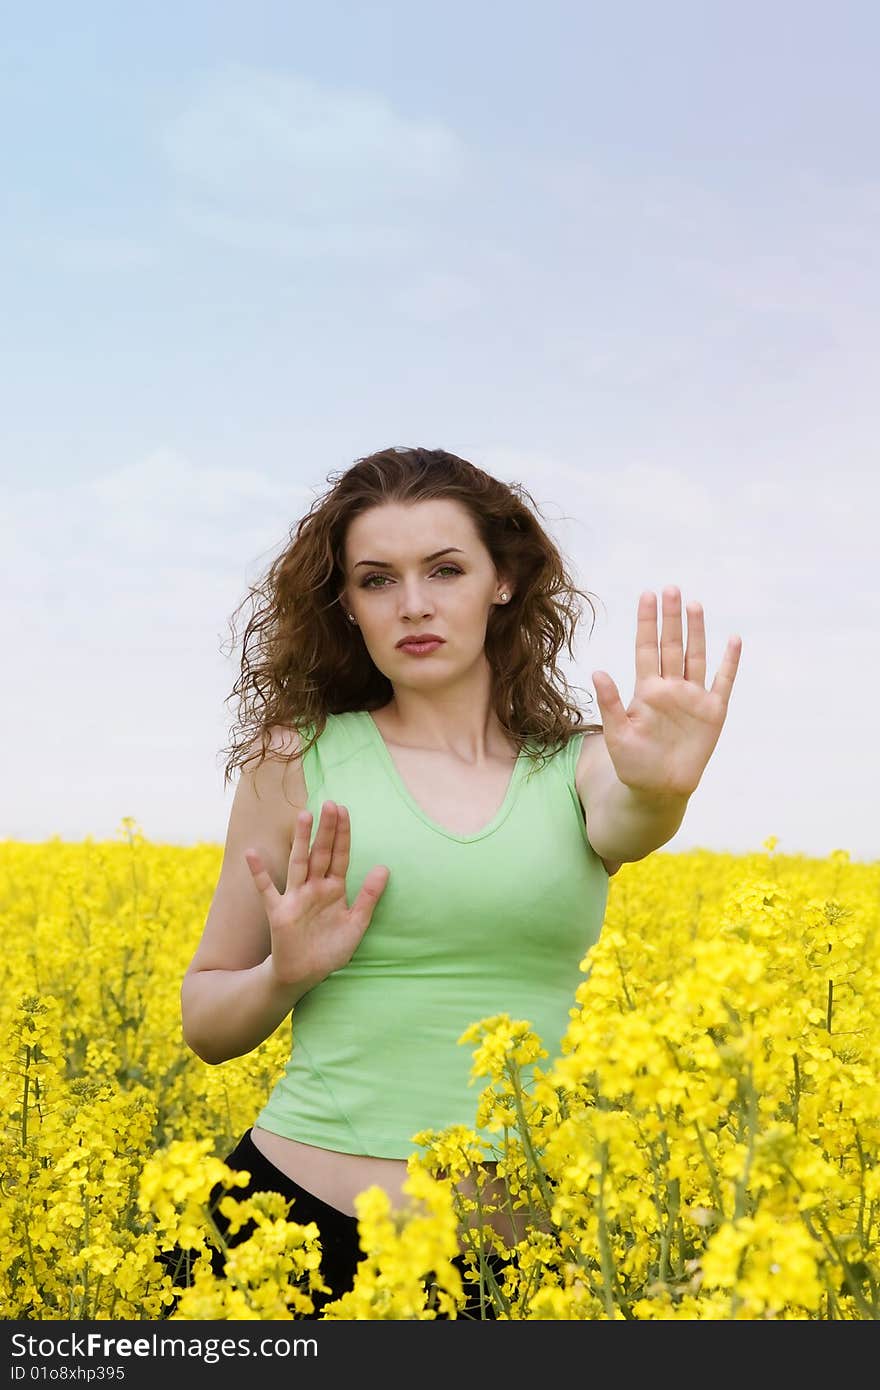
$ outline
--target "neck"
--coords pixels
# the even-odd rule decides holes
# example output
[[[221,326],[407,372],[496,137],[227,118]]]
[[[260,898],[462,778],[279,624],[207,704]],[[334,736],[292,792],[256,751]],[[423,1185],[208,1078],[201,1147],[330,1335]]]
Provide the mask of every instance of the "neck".
[[[493,758],[510,756],[510,741],[491,704],[491,684],[489,666],[484,660],[468,680],[448,688],[426,692],[396,685],[392,699],[381,711],[388,731],[397,743],[409,747],[453,753],[464,762],[479,765]]]

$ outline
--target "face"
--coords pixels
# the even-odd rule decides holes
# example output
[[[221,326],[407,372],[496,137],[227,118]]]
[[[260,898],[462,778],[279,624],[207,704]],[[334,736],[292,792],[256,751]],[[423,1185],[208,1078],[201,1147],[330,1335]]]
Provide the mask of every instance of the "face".
[[[493,605],[499,604],[502,592],[512,596],[512,585],[497,574],[490,554],[479,537],[469,512],[457,502],[447,499],[434,499],[409,505],[393,503],[379,505],[356,517],[348,528],[345,545],[346,585],[340,596],[344,612],[354,614],[372,661],[392,681],[433,682],[458,676],[483,657],[487,624]],[[431,632],[445,641],[425,656],[411,655],[397,646],[399,639]]]

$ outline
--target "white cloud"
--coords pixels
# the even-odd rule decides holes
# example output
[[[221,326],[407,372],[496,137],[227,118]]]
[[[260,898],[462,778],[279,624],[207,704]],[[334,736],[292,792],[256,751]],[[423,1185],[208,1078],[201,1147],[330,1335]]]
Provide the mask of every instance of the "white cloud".
[[[413,179],[436,183],[457,177],[462,151],[456,136],[440,122],[405,117],[396,113],[390,100],[374,91],[333,89],[301,76],[283,76],[230,61],[207,75],[197,86],[188,108],[166,122],[163,144],[171,165],[180,173],[218,191],[229,192],[231,180],[243,180],[250,188],[272,175],[316,175],[331,182],[354,171],[401,181]]]
[[[219,768],[219,751],[228,738],[229,697],[238,669],[238,645],[231,655],[229,620],[286,541],[297,518],[309,510],[314,494],[300,485],[284,486],[256,472],[199,466],[174,449],[160,447],[148,456],[90,481],[8,495],[0,521],[0,623],[14,652],[18,678],[3,689],[5,725],[40,732],[36,751],[31,738],[18,741],[7,759],[8,785],[19,789],[9,806],[3,832],[14,836],[113,834],[122,815],[134,814],[149,835],[168,834],[184,842],[205,834],[206,769]],[[221,835],[223,812],[219,771],[209,834]],[[235,623],[238,644],[249,608],[246,603]],[[58,778],[77,793],[66,798],[59,795]]]
[[[60,488],[28,490],[8,496],[2,519],[0,569],[7,595],[18,585],[17,602],[45,613],[47,621],[54,622],[61,604],[69,621],[88,627],[96,610],[105,614],[123,603],[129,616],[136,601],[144,614],[165,610],[172,600],[175,613],[200,613],[195,623],[206,621],[203,600],[250,566],[251,575],[270,560],[287,539],[287,527],[311,504],[312,493],[301,487],[286,487],[256,472],[197,466],[175,450],[160,447],[148,456],[107,474]],[[21,575],[30,576],[22,591]]]
[[[238,250],[269,254],[275,257],[322,260],[331,255],[352,260],[369,260],[412,252],[417,248],[417,238],[403,228],[378,221],[372,225],[359,218],[355,221],[344,219],[311,227],[299,225],[293,215],[286,221],[282,218],[259,218],[220,211],[207,205],[195,207],[182,203],[177,212],[179,222],[196,235]]]
[[[190,228],[232,245],[280,253],[362,253],[366,247],[375,253],[400,251],[409,239],[400,228],[417,221],[452,196],[468,164],[466,149],[456,133],[440,122],[403,115],[387,97],[368,90],[343,90],[322,85],[302,76],[285,76],[229,62],[201,79],[181,112],[168,117],[158,139],[170,170],[176,176],[181,217]]]

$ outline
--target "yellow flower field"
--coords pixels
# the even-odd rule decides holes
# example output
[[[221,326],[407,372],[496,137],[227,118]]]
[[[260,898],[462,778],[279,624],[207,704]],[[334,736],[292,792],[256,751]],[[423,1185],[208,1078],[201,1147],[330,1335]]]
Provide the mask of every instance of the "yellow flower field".
[[[535,1213],[528,1238],[508,1249],[488,1224],[472,1231],[474,1259],[498,1319],[876,1319],[880,1314],[880,932],[880,863],[854,864],[844,849],[820,859],[778,854],[773,837],[752,855],[655,853],[612,878],[604,934],[587,958],[561,1057],[548,1056],[525,1019],[475,1019],[460,1044],[472,1050],[474,1122],[498,1134],[491,1153],[468,1128],[420,1134],[410,1161],[410,1210],[395,1218],[380,1188],[357,1198],[364,1258],[352,1291],[324,1307],[325,1319],[427,1319],[462,1307],[461,1279],[452,1263],[465,1200],[439,1172],[483,1174],[481,1159],[498,1161],[513,1203]],[[286,1219],[283,1199],[265,1194],[241,1204],[240,1219],[257,1223],[253,1236],[228,1250],[226,1279],[211,1275],[206,1199],[215,1182],[236,1180],[221,1161],[256,1115],[288,1057],[289,1019],[254,1053],[213,1068],[182,1043],[179,986],[202,929],[223,854],[218,844],[185,848],[149,842],[126,817],[115,841],[0,843],[0,905],[4,938],[0,1090],[0,1315],[5,1319],[292,1319],[313,1309],[309,1293],[320,1288],[320,1231]],[[158,1252],[176,1243],[197,1259],[194,1283],[175,1298]],[[480,1244],[507,1260],[500,1283],[480,1256]]]

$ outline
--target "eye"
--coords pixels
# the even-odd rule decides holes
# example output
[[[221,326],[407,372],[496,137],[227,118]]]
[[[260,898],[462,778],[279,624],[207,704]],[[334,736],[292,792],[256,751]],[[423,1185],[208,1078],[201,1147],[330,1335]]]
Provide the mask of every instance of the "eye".
[[[388,576],[381,574],[374,574],[367,577],[363,582],[360,587],[365,588],[378,588],[387,587],[384,583],[379,585],[375,585],[371,582],[376,579],[387,579]],[[445,571],[455,575],[461,574],[460,569],[453,565],[447,565],[438,567],[434,574],[440,575]]]

